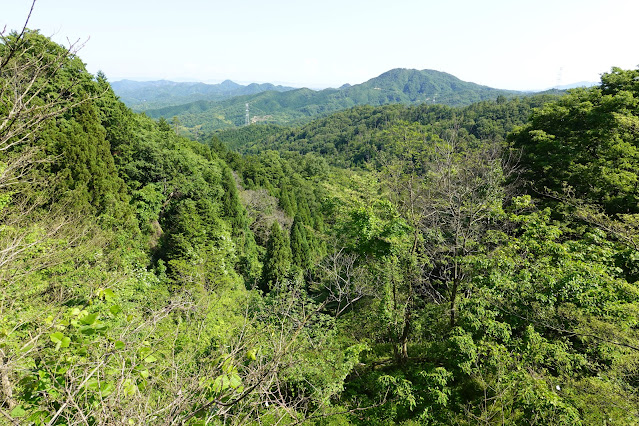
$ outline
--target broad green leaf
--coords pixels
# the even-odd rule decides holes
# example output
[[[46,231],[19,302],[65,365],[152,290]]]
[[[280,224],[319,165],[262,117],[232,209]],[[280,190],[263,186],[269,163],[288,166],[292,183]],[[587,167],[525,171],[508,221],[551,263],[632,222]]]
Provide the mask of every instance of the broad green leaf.
[[[155,356],[151,355],[147,357],[143,360],[147,363],[152,363],[158,360],[157,359]]]
[[[64,337],[64,335],[60,332],[56,332],[49,335],[50,338],[53,343],[60,343]]]
[[[81,324],[90,325],[94,324],[97,319],[98,315],[98,313],[95,313],[87,315],[86,316],[80,319]]]
[[[80,328],[80,332],[85,335],[91,335],[95,334],[95,329],[91,326],[87,325]]]
[[[108,288],[104,290],[103,294],[106,301],[108,301],[112,300],[115,296],[115,294],[112,289],[111,289]]]
[[[215,379],[214,383],[212,387],[212,390],[219,393],[228,388],[229,384],[229,380],[227,375],[221,375]]]
[[[234,374],[230,377],[229,386],[233,389],[235,389],[241,386],[242,384],[241,379],[238,374]]]
[[[22,406],[23,405],[18,405],[12,409],[10,413],[11,416],[15,418],[19,418],[25,416],[26,412]]]

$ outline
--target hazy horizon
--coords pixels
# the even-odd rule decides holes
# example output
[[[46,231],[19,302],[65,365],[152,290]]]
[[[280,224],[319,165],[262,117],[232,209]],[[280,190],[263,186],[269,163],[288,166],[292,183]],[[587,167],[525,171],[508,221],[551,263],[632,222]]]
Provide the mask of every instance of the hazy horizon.
[[[111,82],[126,79],[142,81],[160,80],[213,82],[229,79],[239,82],[266,82],[294,87],[322,88],[361,83],[394,68],[433,69],[452,74],[462,80],[500,89],[528,91],[541,90],[581,81],[598,81],[600,75],[613,67],[634,68],[639,61],[635,46],[635,19],[639,14],[639,3],[634,0],[579,0],[520,2],[505,0],[438,2],[426,0],[398,0],[391,5],[380,0],[325,1],[320,4],[289,0],[230,2],[195,0],[185,0],[179,4],[165,0],[131,2],[114,0],[97,8],[79,0],[37,0],[29,26],[63,44],[75,40],[88,41],[79,54],[90,72],[103,71]],[[4,0],[0,28],[17,29],[23,25],[32,0]]]
[[[164,79],[144,78],[135,79],[131,78],[121,78],[113,79],[107,76],[107,79],[111,82],[129,81],[143,83],[164,81],[178,83],[202,83],[210,85],[216,85],[228,81],[245,86],[252,84],[271,84],[278,86],[290,87],[295,89],[304,88],[314,90],[337,89],[346,84],[352,85],[361,84],[380,75],[376,75],[360,83],[344,83],[334,86],[319,87],[297,86],[292,83],[273,81],[240,81],[232,78],[218,79],[213,79],[205,81],[191,80],[187,78]],[[575,82],[567,82],[559,86],[554,86],[538,89],[505,89],[526,92],[534,92],[554,89],[558,89],[562,90],[570,88],[597,85],[598,81],[579,81]],[[504,89],[498,87],[492,87],[496,89]],[[446,72],[440,70],[433,71]],[[470,83],[480,84],[475,82]]]

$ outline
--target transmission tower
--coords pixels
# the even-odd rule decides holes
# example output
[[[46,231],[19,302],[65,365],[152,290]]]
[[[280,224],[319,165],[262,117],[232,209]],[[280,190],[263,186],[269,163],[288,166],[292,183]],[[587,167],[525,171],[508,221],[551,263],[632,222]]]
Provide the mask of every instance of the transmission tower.
[[[247,127],[250,123],[249,107],[249,103],[246,103],[246,111],[245,120],[245,124]]]

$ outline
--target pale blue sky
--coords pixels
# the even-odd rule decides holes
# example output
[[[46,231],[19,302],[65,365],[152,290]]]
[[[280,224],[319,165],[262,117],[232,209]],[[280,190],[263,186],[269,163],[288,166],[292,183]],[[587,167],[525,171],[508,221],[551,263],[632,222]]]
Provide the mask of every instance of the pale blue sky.
[[[269,82],[316,88],[360,83],[393,68],[433,69],[450,73],[464,80],[504,89],[541,89],[581,81],[596,81],[613,66],[635,68],[639,62],[637,27],[639,0],[351,0],[271,0],[267,1],[247,0],[126,0],[38,0],[29,26],[60,42],[89,39],[79,54],[91,72],[104,71],[110,81],[122,79],[149,80],[159,79],[218,82],[228,78],[237,82]],[[0,0],[0,27],[19,28],[25,19],[32,0]]]

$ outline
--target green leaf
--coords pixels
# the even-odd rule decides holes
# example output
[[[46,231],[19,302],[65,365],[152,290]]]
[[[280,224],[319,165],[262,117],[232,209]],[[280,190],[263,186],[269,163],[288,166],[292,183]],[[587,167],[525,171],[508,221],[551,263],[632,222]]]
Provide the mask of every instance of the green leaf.
[[[17,418],[19,418],[25,416],[26,412],[22,406],[23,405],[18,405],[12,409],[10,413],[11,416]]]
[[[124,342],[118,340],[118,341],[115,342],[115,348],[118,350],[122,350],[126,347],[125,346]]]
[[[215,392],[219,393],[228,388],[228,384],[229,380],[227,375],[221,375],[215,379],[212,389]]]
[[[49,335],[50,338],[53,343],[60,343],[64,337],[64,335],[60,332],[56,332]]]
[[[98,315],[98,313],[94,313],[86,316],[81,319],[80,320],[81,323],[86,325],[90,325],[94,324],[97,319]]]
[[[87,389],[95,391],[98,390],[99,386],[99,382],[97,379],[93,378],[86,382],[85,386]]]
[[[80,328],[80,332],[85,335],[91,335],[95,334],[95,330],[92,326],[88,326],[88,325]]]
[[[94,326],[93,327],[97,333],[105,333],[107,328],[108,327],[104,324],[98,324]]]
[[[158,360],[157,359],[155,356],[151,355],[147,357],[143,360],[147,363],[152,363]]]
[[[99,389],[102,396],[102,397],[106,397],[112,393],[115,389],[115,386],[110,382],[102,382]]]
[[[49,336],[52,342],[56,344],[55,350],[59,350],[61,348],[65,348],[69,346],[70,344],[71,339],[69,337],[65,336],[60,332],[56,332],[49,335]]]
[[[115,297],[115,293],[110,289],[108,288],[104,290],[103,294],[106,301],[110,301],[111,300]]]
[[[126,379],[123,383],[123,388],[126,395],[131,396],[137,393],[138,389],[137,385],[130,379]]]
[[[242,385],[241,378],[236,374],[232,374],[230,378],[229,387],[233,388],[231,389],[236,389]]]
[[[122,310],[122,308],[118,305],[114,305],[110,307],[109,310],[114,316],[121,312]]]

